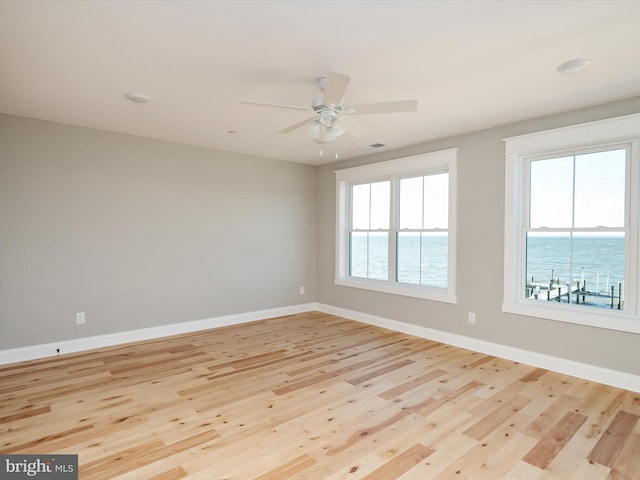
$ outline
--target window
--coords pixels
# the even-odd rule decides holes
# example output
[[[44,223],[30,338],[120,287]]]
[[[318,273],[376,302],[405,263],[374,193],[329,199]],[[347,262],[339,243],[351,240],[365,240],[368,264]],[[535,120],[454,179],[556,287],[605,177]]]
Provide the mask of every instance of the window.
[[[455,303],[454,287],[455,283],[455,208],[456,150],[443,151],[336,171],[337,187],[337,239],[336,284],[396,294]]]
[[[503,311],[625,331],[640,332],[640,317],[638,309],[639,274],[638,263],[639,172],[640,162],[640,114],[506,139],[505,238],[505,278]]]

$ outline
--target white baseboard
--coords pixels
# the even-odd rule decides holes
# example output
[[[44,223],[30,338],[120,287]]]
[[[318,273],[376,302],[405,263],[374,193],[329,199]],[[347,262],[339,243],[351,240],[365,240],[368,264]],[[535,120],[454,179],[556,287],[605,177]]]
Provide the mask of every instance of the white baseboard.
[[[439,342],[506,359],[564,374],[640,393],[640,376],[565,359],[463,336],[359,312],[323,304],[317,304],[316,307],[318,311],[339,316],[388,329]]]
[[[317,309],[315,303],[297,305],[243,313],[147,328],[76,339],[4,350],[0,350],[0,365],[55,356],[58,355],[57,348],[60,354],[72,353],[105,347],[120,345],[132,342],[147,340],[221,327],[245,323],[282,316],[306,312]]]
[[[175,335],[245,323],[287,315],[291,315],[315,310],[327,313],[423,338],[436,341],[517,362],[640,393],[640,376],[525,350],[455,334],[329,305],[316,303],[298,305],[230,315],[97,336],[5,350],[0,350],[0,365],[48,357],[57,356],[56,349],[60,349],[60,353],[71,353]]]

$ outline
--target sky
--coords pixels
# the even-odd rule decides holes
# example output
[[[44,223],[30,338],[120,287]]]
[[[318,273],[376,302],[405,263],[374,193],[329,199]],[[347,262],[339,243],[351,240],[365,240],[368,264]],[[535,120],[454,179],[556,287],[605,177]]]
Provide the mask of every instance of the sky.
[[[400,180],[400,229],[448,229],[448,174],[441,173],[433,175],[405,178]],[[390,229],[391,191],[391,181],[384,181],[369,184],[355,185],[352,192],[353,222],[353,229]]]
[[[530,180],[530,228],[595,228],[599,227],[620,228],[625,227],[625,187],[626,149],[618,149],[531,161]],[[440,173],[432,175],[400,179],[399,205],[400,213],[400,229],[448,229],[448,173]],[[363,230],[390,229],[391,181],[382,181],[353,186],[353,228]]]
[[[625,165],[626,149],[611,151],[593,153],[535,161],[531,162],[531,183],[530,228],[548,227],[555,228],[625,227]]]

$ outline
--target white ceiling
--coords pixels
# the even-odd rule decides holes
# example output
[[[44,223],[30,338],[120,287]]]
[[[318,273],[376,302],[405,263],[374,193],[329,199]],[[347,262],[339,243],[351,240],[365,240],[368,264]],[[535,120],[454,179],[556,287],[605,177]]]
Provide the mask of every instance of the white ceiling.
[[[144,1],[36,1],[0,0],[0,112],[91,127],[313,165],[359,156],[375,151],[368,145],[380,142],[393,149],[474,130],[619,99],[640,95],[640,1],[595,0],[337,1],[326,0]],[[358,120],[372,131],[361,139],[345,135],[336,142],[320,146],[301,129],[288,134],[274,133],[310,115],[300,111],[242,105],[241,99],[308,107],[318,91],[314,80],[328,71],[343,72],[353,78],[345,96],[347,105],[417,98],[418,112],[358,116]],[[559,64],[575,58],[589,58],[593,64],[583,72],[563,75],[556,70]],[[125,98],[127,92],[146,93],[152,100],[146,104],[134,104]]]

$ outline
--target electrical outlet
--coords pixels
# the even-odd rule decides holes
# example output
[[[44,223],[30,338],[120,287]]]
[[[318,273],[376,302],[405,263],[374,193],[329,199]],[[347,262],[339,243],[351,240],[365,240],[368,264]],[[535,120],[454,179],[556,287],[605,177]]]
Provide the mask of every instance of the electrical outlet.
[[[475,312],[469,312],[468,315],[468,322],[471,324],[475,324],[476,322],[476,316]]]
[[[304,295],[305,291],[305,287],[303,286],[302,285],[299,289],[299,291],[300,295]]]
[[[84,312],[80,312],[76,314],[76,324],[79,325],[85,324],[85,314]]]

